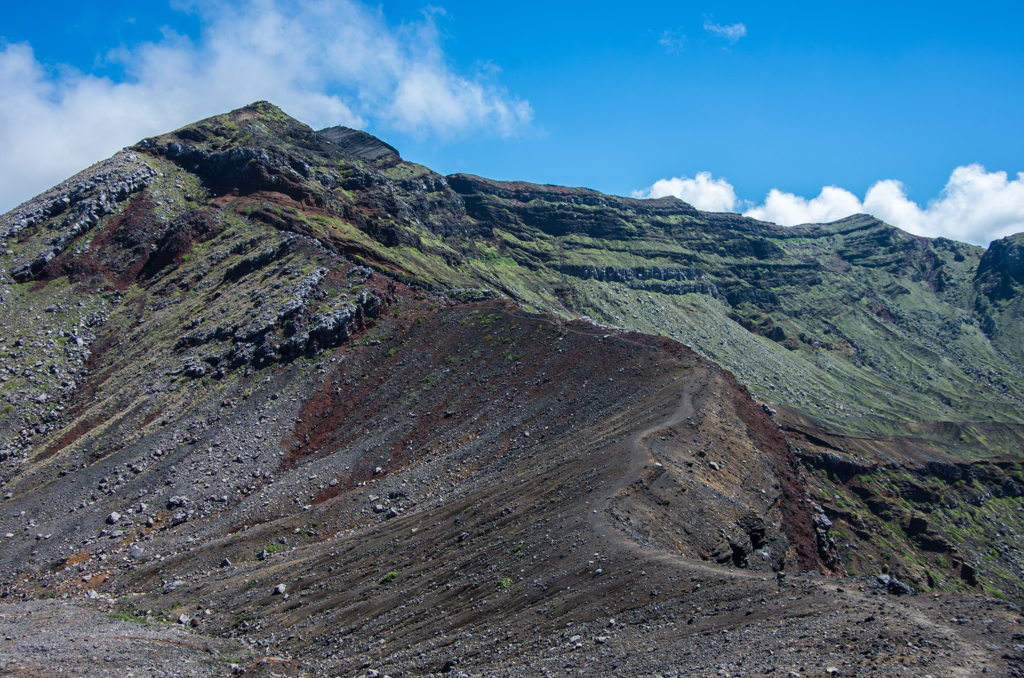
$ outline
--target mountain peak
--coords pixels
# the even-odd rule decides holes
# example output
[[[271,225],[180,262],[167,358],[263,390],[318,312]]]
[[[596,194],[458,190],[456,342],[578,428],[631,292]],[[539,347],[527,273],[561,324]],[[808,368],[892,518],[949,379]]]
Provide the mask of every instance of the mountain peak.
[[[394,160],[400,159],[400,154],[396,149],[378,138],[363,131],[342,126],[334,126],[320,130],[316,133],[334,144],[344,153],[353,158],[372,161],[387,156],[394,156]]]
[[[197,153],[222,156],[237,150],[247,155],[253,152],[284,158],[300,167],[304,164],[315,166],[335,164],[339,161],[359,161],[382,167],[402,162],[397,150],[379,139],[363,131],[340,126],[331,127],[318,131],[290,116],[270,102],[258,101],[226,113],[201,120],[168,133],[145,139],[135,146],[136,150],[147,151],[157,150],[175,159],[182,153],[189,157]]]

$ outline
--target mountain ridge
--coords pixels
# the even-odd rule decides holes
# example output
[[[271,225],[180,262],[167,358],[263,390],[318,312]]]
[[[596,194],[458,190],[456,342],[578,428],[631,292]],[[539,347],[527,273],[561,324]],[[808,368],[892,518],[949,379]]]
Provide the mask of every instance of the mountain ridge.
[[[705,635],[723,627],[736,634],[783,617],[789,625],[825,609],[817,633],[923,624],[967,654],[983,636],[947,620],[1021,595],[1024,572],[1012,540],[1023,529],[1021,302],[1021,235],[981,247],[909,235],[864,214],[829,224],[782,227],[726,213],[704,213],[677,199],[640,200],[579,189],[435,173],[358,130],[314,131],[265,101],[146,139],[0,217],[0,400],[0,482],[4,487],[0,591],[10,605],[59,618],[47,598],[86,602],[142,622],[178,621],[214,638],[252,674],[358,675],[369,667],[422,674],[469,670],[512,675],[550,655],[570,663],[581,654],[602,672],[665,673],[680,662],[697,673],[719,662]],[[785,667],[768,636],[754,633],[725,654],[732,671]],[[876,593],[914,590],[949,595],[953,609],[892,597],[893,615],[865,620]],[[1012,641],[1013,608],[1004,606],[988,640]],[[652,623],[675,654],[640,653]],[[839,650],[852,668],[871,644],[856,637]],[[30,652],[13,641],[7,650],[34,667]],[[814,652],[808,633],[789,640]]]

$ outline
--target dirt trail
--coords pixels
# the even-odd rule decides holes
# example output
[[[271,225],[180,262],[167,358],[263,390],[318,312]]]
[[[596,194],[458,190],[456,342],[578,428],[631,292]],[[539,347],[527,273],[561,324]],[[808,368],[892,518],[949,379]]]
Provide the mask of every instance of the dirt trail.
[[[588,516],[588,522],[598,537],[615,545],[615,547],[651,560],[692,571],[698,571],[722,578],[764,579],[764,575],[705,563],[661,550],[644,546],[634,541],[609,521],[609,507],[630,485],[643,476],[644,469],[658,462],[657,458],[645,442],[648,437],[695,416],[694,398],[708,386],[709,375],[706,367],[695,367],[688,371],[688,379],[679,386],[679,404],[668,417],[633,435],[628,442],[629,464],[618,480],[601,499],[595,502]]]
[[[669,417],[633,435],[626,445],[630,456],[628,466],[619,478],[617,483],[611,487],[603,498],[595,502],[589,521],[599,535],[614,542],[620,542],[628,548],[640,548],[609,524],[606,513],[612,500],[642,475],[644,467],[657,462],[653,454],[643,441],[647,436],[683,421],[689,416],[694,416],[693,396],[706,386],[707,374],[705,368],[694,368],[689,372],[690,378],[680,386],[680,401],[678,406]],[[695,388],[699,382],[700,388]]]

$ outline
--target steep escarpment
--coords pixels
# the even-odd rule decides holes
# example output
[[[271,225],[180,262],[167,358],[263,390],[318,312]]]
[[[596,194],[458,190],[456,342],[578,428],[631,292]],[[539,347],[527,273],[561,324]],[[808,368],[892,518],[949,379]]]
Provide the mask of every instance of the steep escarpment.
[[[980,319],[980,325],[999,350],[1018,364],[1024,359],[1024,352],[1020,340],[1020,319],[1024,310],[1024,251],[1024,233],[993,241],[979,263],[974,282],[975,293],[974,308]]]
[[[976,388],[976,373],[994,369],[1004,376],[1021,373],[1021,363],[994,340],[974,290],[981,249],[942,239],[932,240],[911,236],[868,216],[854,217],[827,225],[784,228],[732,215],[703,214],[674,199],[640,201],[604,196],[588,190],[491,181],[459,174],[450,183],[461,194],[478,232],[493,234],[508,257],[535,279],[507,292],[541,307],[547,304],[605,322],[673,336],[732,369],[761,398],[810,411],[844,429],[890,434],[904,421],[975,420],[993,416],[1016,424],[1023,399],[1019,390],[1002,379],[997,393]],[[658,281],[655,271],[687,271],[692,282]],[[650,271],[643,283],[633,271]]]

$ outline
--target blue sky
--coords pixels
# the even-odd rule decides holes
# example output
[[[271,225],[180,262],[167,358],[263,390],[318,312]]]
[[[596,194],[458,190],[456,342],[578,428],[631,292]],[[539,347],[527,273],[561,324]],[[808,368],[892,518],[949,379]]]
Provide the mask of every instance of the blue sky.
[[[1021,3],[785,3],[580,3],[382,2],[291,2],[264,0],[258,3],[192,2],[21,3],[5,10],[0,52],[0,209],[6,209],[139,138],[264,97],[317,127],[338,123],[363,127],[398,147],[404,157],[445,173],[464,171],[495,178],[584,186],[619,195],[678,195],[702,208],[738,211],[782,223],[827,220],[865,209],[910,231],[978,242],[1024,229],[1024,68]]]

